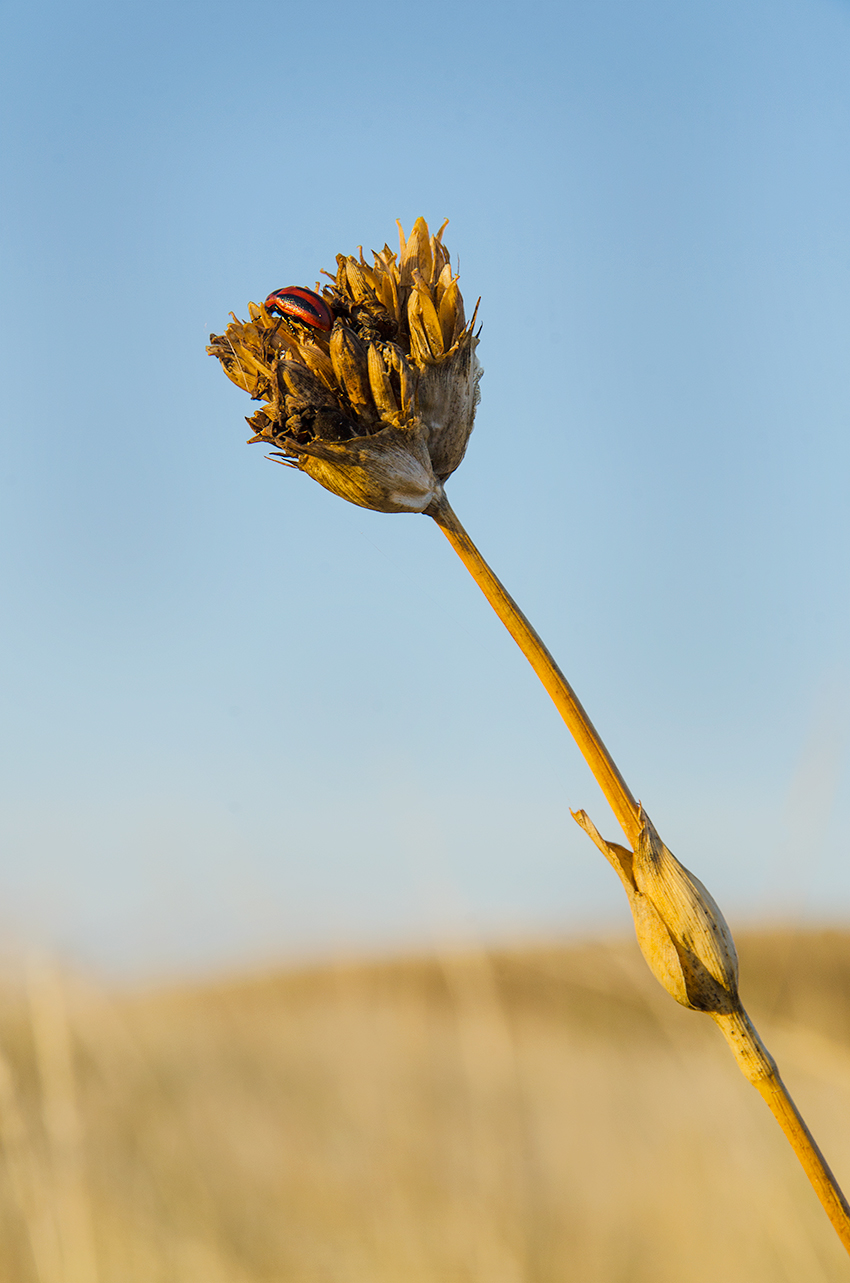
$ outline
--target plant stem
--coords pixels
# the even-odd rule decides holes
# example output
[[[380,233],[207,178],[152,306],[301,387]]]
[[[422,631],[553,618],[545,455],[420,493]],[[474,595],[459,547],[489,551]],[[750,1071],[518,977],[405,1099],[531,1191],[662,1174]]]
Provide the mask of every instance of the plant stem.
[[[768,1052],[746,1012],[742,1009],[729,1014],[711,1014],[729,1044],[742,1072],[763,1098],[785,1134],[813,1187],[843,1245],[850,1253],[850,1206],[781,1077],[775,1062]]]
[[[536,631],[476,548],[443,494],[428,512],[442,530],[543,684],[572,734],[630,843],[636,842],[641,830],[638,804],[575,693]]]
[[[640,812],[637,802],[576,695],[534,628],[478,551],[443,494],[428,508],[428,514],[435,520],[530,663],[558,709],[610,805],[630,844],[634,846],[641,832]],[[780,1076],[776,1065],[742,1007],[730,1014],[710,1013],[730,1046],[744,1076],[759,1091],[785,1133],[843,1245],[850,1253],[850,1206]]]

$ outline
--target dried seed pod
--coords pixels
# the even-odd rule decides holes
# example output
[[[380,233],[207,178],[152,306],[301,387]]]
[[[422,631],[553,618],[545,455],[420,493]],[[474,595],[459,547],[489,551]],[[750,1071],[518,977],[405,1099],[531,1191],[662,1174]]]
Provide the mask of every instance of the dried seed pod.
[[[389,374],[380,351],[375,343],[370,343],[368,351],[368,369],[370,385],[375,404],[382,419],[390,421],[397,419],[399,412],[399,406],[392,388]]]
[[[451,269],[450,263],[447,260],[436,281],[434,296],[436,304],[439,310],[445,292],[455,279]]]
[[[465,327],[465,321],[462,297],[455,278],[451,280],[442,296],[439,307],[439,320],[443,335],[445,345],[447,349],[455,343]]]
[[[297,356],[333,395],[336,391],[336,377],[331,357],[320,347],[313,343],[299,343],[295,349]]]
[[[218,357],[225,372],[232,381],[255,399],[262,394],[264,388],[269,386],[273,380],[271,371],[267,366],[260,332],[255,325],[238,322],[235,318],[223,336],[210,335],[209,353]]]
[[[312,406],[319,408],[338,408],[338,400],[332,391],[307,367],[294,360],[283,360],[278,366],[278,381],[288,409],[293,405]]]
[[[731,1000],[736,1002],[738,990],[738,959],[732,935],[720,908],[700,880],[682,865],[664,845],[648,818],[643,814],[644,823],[635,849],[632,868],[636,887],[653,905],[675,944],[685,978],[690,1007],[706,1011],[722,1011]]]
[[[429,288],[419,271],[414,271],[415,290],[411,295],[408,305],[409,321],[412,333],[415,326],[421,330],[424,347],[429,356],[436,358],[442,355],[444,351],[443,335],[437,311]]]
[[[330,358],[336,379],[347,395],[354,409],[371,419],[375,418],[375,408],[370,386],[367,345],[347,326],[337,325],[332,334],[330,344]]]
[[[721,1016],[739,1010],[737,955],[729,927],[709,891],[667,850],[645,813],[641,810],[642,827],[634,852],[602,838],[583,810],[572,814],[617,871],[628,896],[639,946],[652,972],[670,995],[683,1006]]]
[[[412,416],[418,378],[417,374],[405,357],[403,352],[397,345],[389,343],[384,345],[383,355],[390,368],[395,374],[398,380],[402,416],[406,419]]]
[[[353,298],[358,303],[371,296],[373,292],[369,290],[365,273],[356,259],[350,256],[345,261],[346,282],[349,292]]]

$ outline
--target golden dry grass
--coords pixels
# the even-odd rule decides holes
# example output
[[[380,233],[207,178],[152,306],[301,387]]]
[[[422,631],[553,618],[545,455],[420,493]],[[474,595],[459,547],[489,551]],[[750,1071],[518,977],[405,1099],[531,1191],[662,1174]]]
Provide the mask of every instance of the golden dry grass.
[[[786,1143],[756,1092],[743,1080],[712,1022],[677,1007],[654,983],[632,943],[526,948],[374,963],[341,964],[130,994],[98,991],[43,967],[31,969],[26,987],[7,983],[0,996],[0,1278],[5,1283],[647,1283],[813,1283],[850,1278],[847,1259]],[[850,933],[775,933],[742,938],[742,994],[845,1189],[850,1183]]]

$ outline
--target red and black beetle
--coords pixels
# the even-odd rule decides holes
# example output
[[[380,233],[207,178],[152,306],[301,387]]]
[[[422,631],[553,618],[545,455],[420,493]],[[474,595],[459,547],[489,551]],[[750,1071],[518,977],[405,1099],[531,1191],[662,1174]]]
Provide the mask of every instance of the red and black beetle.
[[[301,322],[316,329],[330,331],[334,322],[334,317],[326,302],[316,293],[304,287],[292,286],[273,291],[265,301],[264,306],[268,310]]]

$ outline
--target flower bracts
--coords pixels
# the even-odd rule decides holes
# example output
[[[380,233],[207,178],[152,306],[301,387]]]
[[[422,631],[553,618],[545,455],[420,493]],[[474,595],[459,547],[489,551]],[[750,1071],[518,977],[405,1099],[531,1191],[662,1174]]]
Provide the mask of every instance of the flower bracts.
[[[425,512],[463,458],[479,398],[480,367],[475,355],[478,339],[465,319],[462,297],[442,239],[445,223],[433,237],[420,217],[406,240],[400,226],[400,254],[385,246],[369,266],[363,257],[337,255],[337,271],[321,295],[334,320],[329,331],[290,315],[276,315],[265,305],[249,304],[249,322],[234,319],[222,336],[211,335],[210,353],[218,358],[231,380],[263,404],[247,421],[254,431],[251,441],[272,444],[277,461],[302,469],[327,488],[356,504],[384,511]]]

